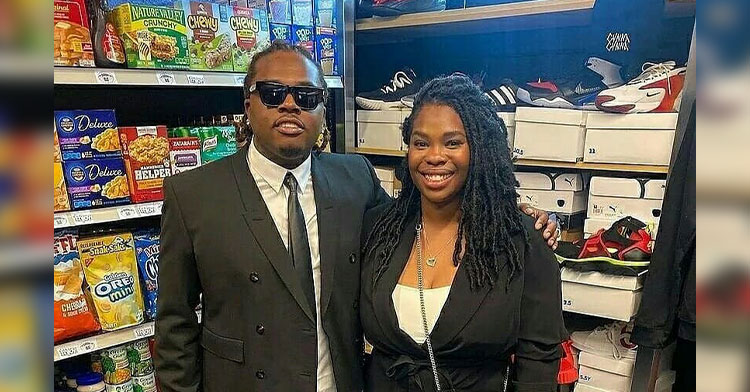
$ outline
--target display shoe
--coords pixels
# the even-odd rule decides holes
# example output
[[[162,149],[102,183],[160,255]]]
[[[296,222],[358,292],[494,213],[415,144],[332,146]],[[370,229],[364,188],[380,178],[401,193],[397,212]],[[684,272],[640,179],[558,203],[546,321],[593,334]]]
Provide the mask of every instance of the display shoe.
[[[572,352],[572,348],[573,343],[572,340],[567,340],[561,343],[564,354],[560,361],[560,365],[557,379],[558,385],[566,385],[571,384],[577,381],[579,376],[578,371],[578,367],[576,361],[576,356]]]
[[[406,96],[416,94],[421,86],[420,82],[415,72],[408,67],[395,73],[392,79],[380,89],[368,92],[361,93],[355,97],[357,104],[364,109],[373,110],[389,110],[400,109],[404,107],[401,99]]]
[[[675,112],[679,110],[679,105],[681,101],[686,69],[686,67],[675,68],[676,64],[673,60],[662,63],[652,63],[648,62],[643,65],[641,74],[633,80],[622,86],[601,91],[596,98],[596,107],[603,111],[617,113]]]
[[[373,15],[384,17],[391,17],[405,14],[445,10],[446,6],[445,0],[374,0],[371,9]]]
[[[513,82],[509,79],[504,79],[501,85],[484,93],[495,105],[496,111],[505,112],[514,112],[517,104]]]
[[[618,360],[623,359],[635,359],[637,351],[637,345],[632,343],[630,339],[633,327],[632,323],[618,322],[599,327],[591,331],[578,331],[571,334],[572,345],[579,350],[603,357],[611,357]]]

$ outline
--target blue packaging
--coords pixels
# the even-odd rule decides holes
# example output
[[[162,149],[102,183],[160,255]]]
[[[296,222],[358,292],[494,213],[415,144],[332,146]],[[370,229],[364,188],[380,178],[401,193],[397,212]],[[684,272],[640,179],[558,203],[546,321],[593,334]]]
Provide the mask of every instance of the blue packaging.
[[[309,51],[315,57],[315,39],[314,28],[310,26],[304,26],[292,25],[292,43],[296,45],[300,45]]]
[[[290,25],[272,23],[269,25],[270,29],[270,36],[271,42],[278,40],[284,41],[289,44],[292,44],[292,29]]]
[[[126,173],[125,164],[122,158],[79,160],[63,162],[63,168],[71,205],[73,209],[84,209],[120,205],[130,203],[130,193]]]
[[[305,26],[312,26],[314,22],[313,19],[313,0],[292,0],[292,23],[296,25]]]
[[[159,234],[157,230],[142,230],[134,233],[134,237],[137,262],[143,288],[145,311],[148,318],[153,320],[156,316],[158,289],[158,270],[160,239]]]
[[[316,27],[316,55],[317,61],[321,64],[324,74],[328,76],[333,75],[340,75],[339,70],[338,52],[337,47],[338,42],[335,28],[325,27]]]
[[[315,25],[322,27],[337,27],[337,14],[334,0],[315,0]]]
[[[119,138],[114,110],[73,110],[69,111],[54,111],[55,127],[59,141],[63,161],[73,160],[121,157]]]

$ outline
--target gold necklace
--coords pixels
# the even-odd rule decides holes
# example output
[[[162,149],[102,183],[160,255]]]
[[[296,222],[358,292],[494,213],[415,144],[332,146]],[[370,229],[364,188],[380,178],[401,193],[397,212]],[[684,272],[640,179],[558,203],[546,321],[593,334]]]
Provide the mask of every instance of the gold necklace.
[[[457,238],[458,233],[456,233],[451,240],[447,242],[431,257],[428,256],[426,260],[425,259],[425,264],[430,267],[434,267],[437,261],[437,257],[440,256],[450,243],[454,243]],[[429,244],[427,236],[426,229],[422,229],[424,233],[425,248],[429,248]],[[422,223],[421,227],[424,227],[423,221]]]

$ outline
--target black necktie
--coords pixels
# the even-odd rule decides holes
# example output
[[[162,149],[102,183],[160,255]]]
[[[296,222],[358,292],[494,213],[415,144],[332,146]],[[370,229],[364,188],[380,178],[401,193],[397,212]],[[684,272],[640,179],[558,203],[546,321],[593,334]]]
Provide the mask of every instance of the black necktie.
[[[305,220],[301,206],[298,199],[298,184],[293,174],[289,171],[284,178],[284,185],[289,189],[288,206],[288,247],[292,260],[303,290],[309,302],[313,314],[316,314],[316,306],[315,295],[312,271],[312,265]]]

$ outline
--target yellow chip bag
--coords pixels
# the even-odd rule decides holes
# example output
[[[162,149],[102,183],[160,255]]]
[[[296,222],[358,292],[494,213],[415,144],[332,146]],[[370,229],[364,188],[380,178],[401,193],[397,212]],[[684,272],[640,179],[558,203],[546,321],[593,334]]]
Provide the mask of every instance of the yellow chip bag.
[[[134,241],[130,233],[119,234],[78,240],[78,248],[86,279],[90,286],[93,299],[102,329],[110,331],[138,324],[144,321],[144,307],[138,275]]]

